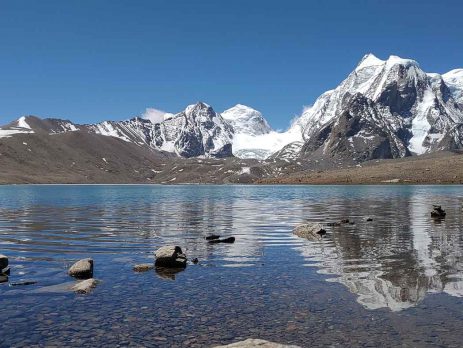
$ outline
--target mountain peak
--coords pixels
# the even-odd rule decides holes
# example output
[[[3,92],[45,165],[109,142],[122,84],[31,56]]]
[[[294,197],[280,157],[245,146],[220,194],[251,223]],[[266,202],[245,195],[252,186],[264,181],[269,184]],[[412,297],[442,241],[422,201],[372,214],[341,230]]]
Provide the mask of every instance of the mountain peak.
[[[252,108],[242,104],[238,104],[226,110],[221,113],[222,117],[229,123],[231,124],[234,129],[236,133],[241,133],[251,135],[256,135],[267,134],[272,130],[268,123],[260,112]]]
[[[378,58],[373,54],[372,53],[368,53],[363,57],[357,66],[356,70],[359,70],[368,67],[382,65],[386,62]]]

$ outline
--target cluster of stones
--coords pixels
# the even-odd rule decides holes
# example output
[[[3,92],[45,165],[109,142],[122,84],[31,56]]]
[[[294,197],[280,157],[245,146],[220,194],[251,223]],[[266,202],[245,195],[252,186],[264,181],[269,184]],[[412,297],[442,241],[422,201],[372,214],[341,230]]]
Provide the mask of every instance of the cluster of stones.
[[[80,280],[82,280],[70,288],[77,293],[86,294],[92,291],[93,287],[94,289],[98,283],[98,280],[94,279],[93,276],[94,261],[90,258],[85,258],[74,263],[69,270],[68,274],[73,277]]]

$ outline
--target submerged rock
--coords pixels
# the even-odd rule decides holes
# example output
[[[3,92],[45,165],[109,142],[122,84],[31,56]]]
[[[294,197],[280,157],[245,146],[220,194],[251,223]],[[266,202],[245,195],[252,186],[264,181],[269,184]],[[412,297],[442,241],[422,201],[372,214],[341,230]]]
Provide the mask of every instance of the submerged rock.
[[[326,234],[326,231],[321,224],[315,223],[316,224],[310,223],[309,223],[296,226],[292,233],[299,237],[304,238],[311,240],[318,240],[322,238],[322,236]]]
[[[193,265],[194,264],[200,263],[199,262],[198,258],[194,258],[192,261]]]
[[[177,273],[184,271],[184,268],[178,268],[180,267],[175,268],[169,267],[160,267],[156,266],[155,269],[156,274],[161,278],[167,280],[175,280]]]
[[[90,292],[95,288],[99,281],[93,278],[89,278],[91,279],[84,280],[76,284],[70,289],[74,291],[74,292],[82,294],[86,294]]]
[[[373,219],[372,217],[366,217],[365,220],[366,222],[370,222],[374,220]]]
[[[187,267],[186,266],[187,259],[185,254],[183,254],[182,249],[178,246],[165,246],[158,249],[155,253],[156,260],[154,266],[159,267],[183,268]]]
[[[206,236],[205,239],[208,240],[215,240],[220,238],[220,235],[216,235],[212,234],[213,235]]]
[[[230,243],[230,244],[235,242],[235,237],[227,237],[229,238],[219,239],[209,240],[209,243],[215,244],[216,243]]]
[[[441,219],[445,218],[446,214],[445,209],[444,211],[440,205],[433,205],[433,209],[431,212],[431,217],[439,219]]]
[[[9,264],[9,262],[8,257],[2,254],[0,254],[0,270],[6,268]]]
[[[154,269],[154,264],[144,263],[146,264],[138,264],[134,266],[133,267],[133,271],[138,272],[145,272]]]
[[[37,281],[22,281],[18,282],[10,283],[10,286],[22,286],[33,285],[37,283]]]
[[[246,339],[246,340],[226,345],[216,346],[214,347],[217,348],[253,348],[257,347],[264,348],[300,348],[299,346],[293,345],[289,345],[281,344],[264,340],[260,339]]]
[[[93,277],[93,267],[94,263],[92,258],[87,258],[78,261],[72,265],[68,272],[69,275],[73,277],[81,279],[85,279]]]

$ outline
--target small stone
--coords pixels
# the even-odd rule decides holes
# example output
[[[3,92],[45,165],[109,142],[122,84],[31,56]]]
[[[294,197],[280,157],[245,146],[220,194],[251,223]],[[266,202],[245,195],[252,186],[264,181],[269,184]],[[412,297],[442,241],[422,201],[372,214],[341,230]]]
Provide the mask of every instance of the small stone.
[[[205,239],[208,240],[212,240],[219,239],[220,237],[220,235],[216,235],[212,234],[213,235],[206,236]]]
[[[0,269],[2,269],[6,268],[9,264],[9,262],[8,257],[2,254],[0,254]]]
[[[69,275],[76,278],[82,279],[91,278],[93,275],[93,267],[94,263],[92,258],[87,258],[78,261],[72,265],[68,272]]]
[[[347,219],[343,219],[342,218],[341,223],[346,224],[347,224],[351,221],[350,220],[346,218]]]
[[[154,269],[154,264],[144,263],[146,264],[138,264],[134,266],[133,267],[133,271],[138,272],[145,272]]]
[[[194,258],[192,261],[193,265],[194,264],[200,263],[199,262],[198,258]]]
[[[209,243],[214,243],[212,244],[219,243],[228,243],[230,244],[235,242],[235,237],[227,237],[229,238],[220,239],[210,240]]]
[[[372,217],[368,217],[364,220],[368,222],[374,221],[373,220],[373,218]]]
[[[86,280],[79,282],[70,289],[74,291],[74,292],[82,294],[87,294],[93,290],[93,288],[95,288],[99,281],[93,278],[91,278]]]
[[[440,205],[433,205],[433,211],[431,211],[431,217],[432,217],[436,219],[444,219],[446,215],[445,209],[444,211]]]
[[[302,238],[306,238],[310,240],[318,240],[322,238],[322,236],[326,234],[326,231],[321,224],[316,223],[314,224],[309,223],[307,224],[303,224],[299,225],[293,230],[293,234],[297,236]]]
[[[37,283],[37,281],[20,281],[22,282],[18,282],[10,283],[10,286],[22,286],[33,285]]]
[[[185,254],[183,254],[182,249],[178,246],[165,246],[158,249],[155,253],[156,260],[154,266],[161,267],[186,268],[187,259]]]
[[[219,346],[215,346],[215,348],[300,348],[299,346],[293,345],[289,345],[281,344],[264,340],[260,339],[246,339],[246,340],[226,345]]]

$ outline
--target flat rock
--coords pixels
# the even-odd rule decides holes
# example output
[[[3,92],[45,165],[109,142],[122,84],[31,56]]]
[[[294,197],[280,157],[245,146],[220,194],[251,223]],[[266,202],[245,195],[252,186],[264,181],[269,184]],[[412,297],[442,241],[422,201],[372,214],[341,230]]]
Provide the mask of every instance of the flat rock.
[[[178,246],[164,246],[155,251],[155,255],[156,259],[155,264],[156,267],[163,267],[182,268],[186,268],[187,259],[185,254],[183,254],[182,249]]]
[[[215,244],[220,243],[226,243],[231,244],[235,242],[235,237],[230,237],[226,238],[220,239],[209,240],[209,243]]]
[[[215,240],[220,238],[220,235],[216,235],[212,234],[213,235],[209,235],[204,238],[207,240]]]
[[[306,223],[308,224],[303,224],[296,226],[296,227],[293,231],[294,234],[299,237],[304,238],[311,240],[320,240],[325,233],[326,235],[326,231],[321,224],[315,223],[316,224],[310,223]]]
[[[89,258],[87,258],[78,261],[72,265],[68,272],[69,275],[73,277],[82,279],[91,278],[93,275],[93,263],[94,265],[93,259]]]
[[[226,345],[216,346],[216,348],[252,348],[256,347],[263,348],[300,348],[299,346],[293,345],[289,345],[281,344],[264,340],[260,339],[246,339],[246,340]]]
[[[80,282],[79,282],[70,288],[74,291],[74,292],[82,294],[86,294],[90,292],[95,288],[99,281],[93,278],[89,278],[91,279],[84,280]]]
[[[145,272],[154,269],[154,264],[146,263],[142,264],[138,264],[133,266],[133,271],[138,272]]]
[[[9,262],[8,257],[2,254],[0,254],[0,269],[2,269],[6,268],[9,264]]]

